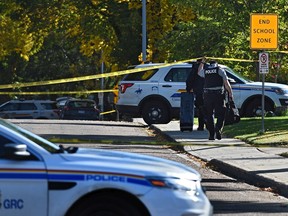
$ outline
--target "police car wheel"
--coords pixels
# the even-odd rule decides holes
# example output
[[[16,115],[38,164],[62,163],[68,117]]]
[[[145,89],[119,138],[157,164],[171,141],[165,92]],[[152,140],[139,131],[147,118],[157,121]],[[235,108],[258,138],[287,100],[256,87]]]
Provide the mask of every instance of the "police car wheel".
[[[143,119],[148,125],[155,124],[165,124],[169,122],[169,114],[167,106],[165,105],[161,102],[152,101],[145,104],[142,111],[142,115]]]
[[[141,214],[140,210],[136,207],[137,205],[132,202],[129,198],[117,196],[114,197],[112,193],[112,195],[108,193],[108,195],[104,195],[106,194],[92,196],[86,199],[79,204],[74,208],[69,211],[71,212],[67,215],[70,216],[133,216],[146,216],[143,214]]]

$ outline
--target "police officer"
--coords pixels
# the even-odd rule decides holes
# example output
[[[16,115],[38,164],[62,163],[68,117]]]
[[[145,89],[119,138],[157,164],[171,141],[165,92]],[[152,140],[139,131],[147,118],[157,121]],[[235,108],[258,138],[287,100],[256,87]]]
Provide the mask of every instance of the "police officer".
[[[205,62],[205,58],[203,58],[198,70],[198,75],[204,78],[204,104],[206,123],[207,130],[209,131],[209,140],[215,140],[214,135],[219,140],[221,140],[221,132],[224,125],[225,116],[226,108],[225,99],[225,95],[224,90],[226,89],[228,93],[230,100],[233,100],[233,95],[232,90],[225,71],[219,67],[217,61],[210,61],[208,65],[204,67]],[[216,125],[215,126],[214,119],[214,112],[217,117]]]
[[[203,59],[198,59],[197,61],[192,63],[192,69],[190,73],[187,78],[186,83],[186,91],[189,92],[193,91],[195,98],[195,107],[197,108],[198,112],[198,126],[197,130],[199,131],[203,131],[204,129],[204,112],[203,107],[204,103],[203,96],[204,78],[199,76],[198,73],[198,69],[202,60]]]

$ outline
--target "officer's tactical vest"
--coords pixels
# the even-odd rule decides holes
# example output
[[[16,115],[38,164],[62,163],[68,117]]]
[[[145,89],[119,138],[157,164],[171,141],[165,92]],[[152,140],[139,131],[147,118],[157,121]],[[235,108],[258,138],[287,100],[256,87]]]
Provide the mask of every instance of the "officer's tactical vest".
[[[218,87],[222,87],[223,85],[223,79],[218,73],[219,67],[215,67],[213,68],[208,68],[204,69],[205,77],[205,81],[204,88],[206,89]]]

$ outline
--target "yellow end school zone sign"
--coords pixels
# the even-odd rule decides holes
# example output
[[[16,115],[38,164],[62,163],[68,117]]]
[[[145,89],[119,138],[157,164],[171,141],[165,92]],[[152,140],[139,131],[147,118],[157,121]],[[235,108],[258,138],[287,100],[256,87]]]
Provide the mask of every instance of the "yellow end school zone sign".
[[[251,14],[250,17],[250,48],[253,49],[260,49],[264,50],[271,49],[277,49],[278,45],[278,15],[274,14]]]

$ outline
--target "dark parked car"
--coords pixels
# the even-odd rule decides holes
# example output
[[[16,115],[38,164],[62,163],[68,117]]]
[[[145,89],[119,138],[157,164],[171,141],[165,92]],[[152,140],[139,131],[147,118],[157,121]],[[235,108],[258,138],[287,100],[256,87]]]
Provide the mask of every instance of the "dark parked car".
[[[60,97],[56,98],[57,105],[58,109],[62,109],[65,105],[66,101],[70,99],[75,99],[75,98],[68,96],[63,96],[65,97]]]
[[[80,120],[99,120],[99,115],[100,111],[97,108],[96,102],[94,100],[84,99],[71,99],[67,100],[64,106],[61,110],[60,117],[61,119]]]

